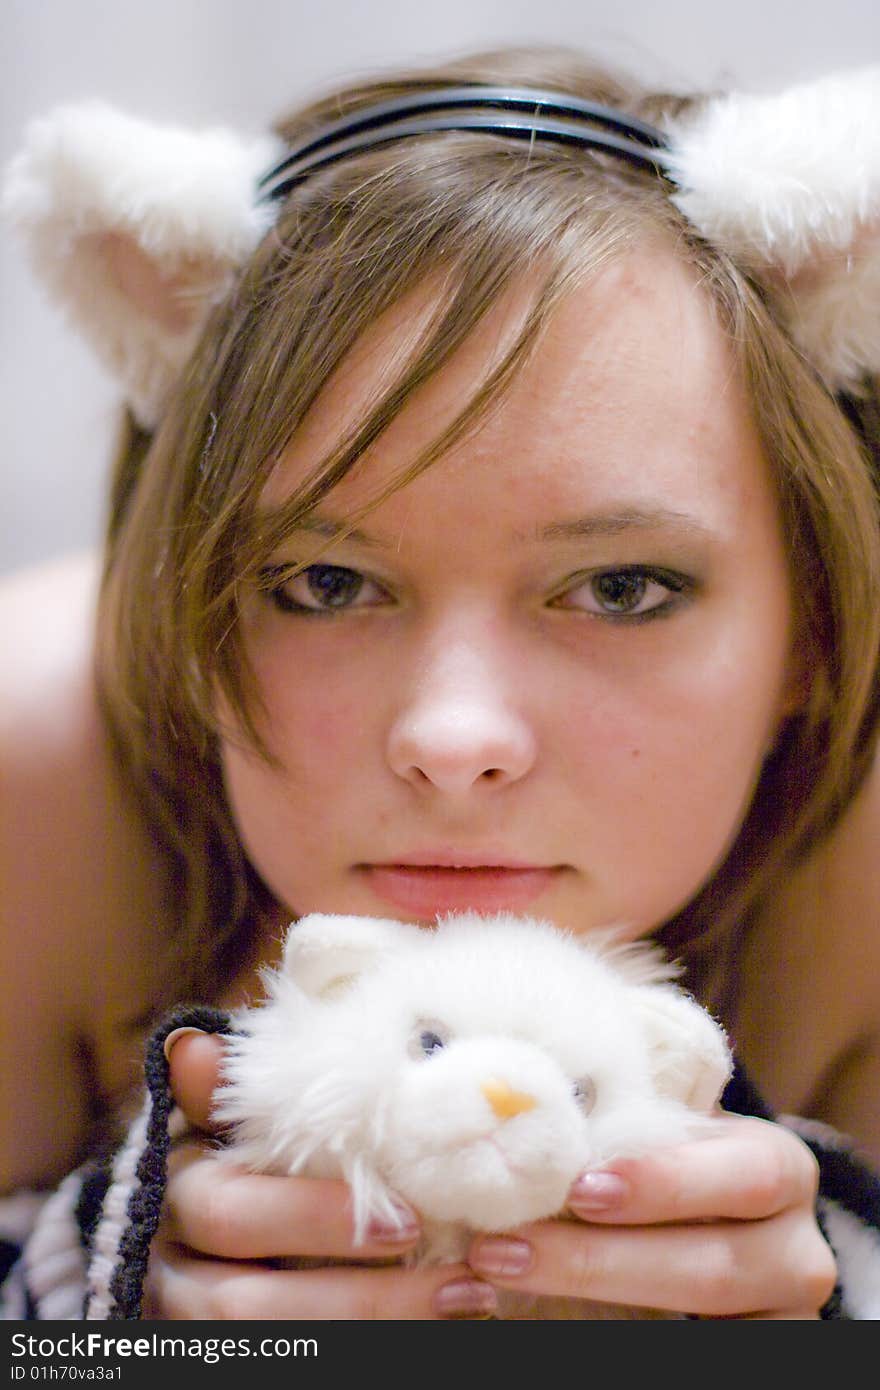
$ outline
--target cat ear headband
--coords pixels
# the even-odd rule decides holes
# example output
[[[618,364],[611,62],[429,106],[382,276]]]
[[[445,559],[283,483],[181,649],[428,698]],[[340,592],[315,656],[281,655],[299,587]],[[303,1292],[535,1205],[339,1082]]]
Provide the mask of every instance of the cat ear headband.
[[[247,140],[221,129],[197,133],[149,124],[96,103],[59,109],[30,126],[23,148],[7,170],[2,197],[4,213],[23,235],[35,272],[123,387],[138,421],[148,429],[157,424],[168,390],[194,346],[210,307],[226,293],[240,267],[273,223],[279,202],[304,181],[341,159],[369,148],[442,130],[473,131],[598,150],[652,171],[667,182],[672,199],[698,231],[763,282],[796,343],[832,392],[858,395],[866,378],[880,371],[880,66],[826,77],[774,95],[728,94],[655,128],[619,112],[555,92],[475,86],[430,89],[355,111],[282,153],[273,139]]]

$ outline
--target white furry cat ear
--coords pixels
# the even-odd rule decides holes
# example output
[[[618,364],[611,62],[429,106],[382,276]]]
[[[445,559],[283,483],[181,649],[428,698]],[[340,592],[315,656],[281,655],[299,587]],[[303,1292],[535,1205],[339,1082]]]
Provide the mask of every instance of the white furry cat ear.
[[[634,987],[636,1012],[649,1044],[655,1082],[660,1093],[675,1099],[693,1109],[707,1113],[716,1105],[732,1071],[732,1056],[723,1030],[702,1007],[680,989],[655,986]]]
[[[269,226],[274,213],[255,207],[255,180],[277,155],[277,142],[264,138],[247,141],[223,129],[194,132],[142,122],[99,103],[60,108],[29,126],[23,148],[7,168],[2,195],[3,212],[23,236],[35,273],[122,386],[137,418],[146,429],[156,425],[170,384],[192,350],[210,306],[228,289],[235,272]]]
[[[306,916],[291,924],[285,940],[282,970],[308,995],[324,997],[336,992],[366,971],[388,952],[420,929],[397,921],[376,918],[315,913]]]
[[[831,389],[857,394],[866,377],[880,372],[880,65],[813,80],[773,95],[730,94],[709,101],[667,127],[673,148],[669,171],[681,190],[673,199],[696,229],[762,280],[797,344]]]

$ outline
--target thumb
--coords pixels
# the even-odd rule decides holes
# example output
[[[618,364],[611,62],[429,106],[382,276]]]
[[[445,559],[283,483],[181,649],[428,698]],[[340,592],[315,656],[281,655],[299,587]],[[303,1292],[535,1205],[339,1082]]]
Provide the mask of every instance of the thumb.
[[[224,1045],[220,1035],[207,1033],[195,1028],[180,1028],[169,1034],[165,1042],[165,1052],[169,1066],[171,1090],[176,1103],[183,1111],[191,1124],[203,1130],[215,1129],[211,1117],[213,1093],[220,1082],[220,1066]]]

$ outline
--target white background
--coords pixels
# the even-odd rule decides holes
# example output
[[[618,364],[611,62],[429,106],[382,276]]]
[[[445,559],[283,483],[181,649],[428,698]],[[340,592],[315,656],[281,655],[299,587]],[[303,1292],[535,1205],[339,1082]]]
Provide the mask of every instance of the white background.
[[[880,62],[880,0],[626,0],[330,0],[0,0],[0,166],[16,151],[25,124],[57,103],[97,96],[141,117],[261,131],[277,112],[344,80],[393,64],[453,56],[470,47],[510,42],[571,43],[659,85],[683,89],[717,85],[766,90],[822,72]],[[0,469],[0,572],[92,545],[100,536],[109,452],[118,410],[115,388],[32,283],[19,247],[0,229],[0,416],[3,430]]]

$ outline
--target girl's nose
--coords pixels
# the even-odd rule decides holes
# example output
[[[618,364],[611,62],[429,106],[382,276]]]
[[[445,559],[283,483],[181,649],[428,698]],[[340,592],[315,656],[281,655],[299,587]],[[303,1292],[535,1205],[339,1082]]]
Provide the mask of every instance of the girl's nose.
[[[514,703],[512,673],[503,676],[499,662],[491,662],[485,650],[472,643],[445,650],[419,671],[415,692],[398,707],[388,738],[388,761],[394,773],[415,785],[455,796],[480,786],[505,785],[524,777],[534,764],[537,749],[533,730],[519,705]]]

